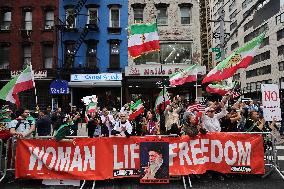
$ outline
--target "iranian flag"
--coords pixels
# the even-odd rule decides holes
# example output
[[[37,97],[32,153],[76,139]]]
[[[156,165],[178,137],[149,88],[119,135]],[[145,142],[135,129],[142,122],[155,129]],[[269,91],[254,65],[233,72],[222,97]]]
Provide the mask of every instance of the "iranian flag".
[[[144,112],[144,107],[141,99],[140,99],[137,101],[132,105],[131,104],[129,117],[128,119],[131,120],[129,121],[133,120],[139,115]]]
[[[24,71],[19,75],[14,78],[5,85],[0,91],[0,99],[16,104],[18,108],[20,107],[20,103],[18,95],[18,93],[32,88],[35,87],[34,81],[34,77],[31,65],[28,65]]]
[[[174,86],[179,85],[181,85],[188,82],[195,82],[197,81],[198,67],[196,64],[194,65],[193,65],[180,72],[176,73],[173,74],[169,76],[170,85]]]
[[[156,100],[155,105],[155,110],[156,114],[160,114],[160,111],[159,110],[162,109],[160,110],[165,110],[165,107],[171,103],[168,92],[167,91],[165,87],[159,94],[159,95]],[[160,105],[162,107],[159,109]]]
[[[160,49],[159,38],[157,30],[157,26],[156,22],[151,24],[135,24],[130,27],[130,35],[128,41],[128,51],[130,56],[134,58],[141,56],[142,54],[154,51],[158,51]]]
[[[222,96],[223,96],[229,92],[233,89],[234,89],[235,85],[235,83],[233,83],[230,85],[214,84],[210,84],[206,87],[206,91],[209,93],[213,93],[218,94]]]
[[[233,53],[228,57],[217,65],[213,70],[211,70],[203,80],[202,83],[207,83],[216,81],[220,81],[228,78],[232,76],[238,69],[243,68],[247,68],[251,62],[252,62],[257,50],[261,44],[265,35],[263,32],[262,34],[255,38],[250,41]]]

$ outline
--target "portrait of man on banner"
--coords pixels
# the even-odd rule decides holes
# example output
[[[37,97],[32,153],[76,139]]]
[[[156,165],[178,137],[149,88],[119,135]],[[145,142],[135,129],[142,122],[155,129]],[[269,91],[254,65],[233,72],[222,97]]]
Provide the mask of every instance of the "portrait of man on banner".
[[[140,172],[141,170],[140,178],[140,182],[143,183],[168,183],[169,181],[169,146],[167,142],[141,142],[140,145]]]

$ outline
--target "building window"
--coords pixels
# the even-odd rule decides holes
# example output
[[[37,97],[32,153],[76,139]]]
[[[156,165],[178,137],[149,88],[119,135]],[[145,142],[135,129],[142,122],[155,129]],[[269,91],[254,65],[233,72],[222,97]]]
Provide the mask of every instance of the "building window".
[[[231,12],[235,6],[236,4],[235,0],[234,0],[229,7],[229,12]]]
[[[1,30],[10,30],[11,24],[11,11],[9,10],[4,10],[2,11],[1,12]]]
[[[117,28],[121,27],[120,26],[120,9],[117,7],[111,7],[110,10],[110,27]]]
[[[284,12],[280,13],[282,14],[276,16],[275,18],[276,22],[276,25],[281,24],[283,24],[284,22]]]
[[[30,11],[24,11],[24,30],[32,30],[32,12]]]
[[[48,44],[44,45],[43,46],[43,54],[44,68],[49,69],[53,68],[52,67],[53,61],[53,46],[52,44],[46,45]]]
[[[268,25],[266,24],[268,23],[265,24],[254,31],[250,33],[244,37],[244,43],[245,43],[251,40],[259,35],[267,29],[269,29]]]
[[[250,3],[254,0],[245,0],[242,4],[242,8],[245,9],[249,3]]]
[[[71,8],[67,8],[65,11],[66,15],[65,20],[66,18],[66,24],[67,28],[75,28],[76,26],[75,11],[73,7],[69,7]]]
[[[278,56],[284,55],[284,45],[283,45],[281,46],[280,46],[276,49],[278,49]]]
[[[110,42],[109,40],[110,46],[110,54],[109,65],[109,69],[120,69],[120,41],[116,40],[111,40]]]
[[[235,28],[237,27],[237,21],[233,22],[230,26],[230,29],[231,31]]]
[[[168,23],[168,18],[167,7],[158,7],[157,10],[158,11],[157,18],[157,24],[160,25],[167,25]]]
[[[245,24],[244,27],[244,32],[250,28],[253,27],[253,20],[251,20]]]
[[[96,8],[89,8],[88,11],[88,15],[87,24],[93,25],[97,25],[98,23],[98,9]]]
[[[231,20],[235,18],[236,18],[237,12],[237,10],[236,10],[229,16],[230,20]]]
[[[98,68],[97,67],[97,43],[95,42],[88,42],[87,45],[86,60],[86,67],[92,69]]]
[[[267,51],[265,52],[255,56],[251,64],[254,64],[259,62],[264,61],[268,59],[270,59],[270,51]]]
[[[9,63],[10,49],[10,45],[6,43],[0,43],[0,69],[8,69],[9,67]]]
[[[279,71],[283,71],[284,69],[284,61],[278,63],[279,69]]]
[[[269,45],[269,37],[265,37],[267,38],[264,38],[259,48],[263,48],[265,46]]]
[[[178,43],[172,42],[166,43],[166,42],[160,44],[161,51],[161,55],[163,63],[170,64],[174,63],[185,64],[189,64],[191,63],[192,53],[192,45],[190,42],[186,43]]]
[[[23,68],[27,65],[31,64],[32,51],[31,50],[31,45],[24,45],[23,48]]]
[[[234,43],[231,45],[231,51],[232,51],[239,47],[239,45],[238,41]]]
[[[277,41],[282,40],[280,39],[284,38],[284,29],[280,29],[282,30],[277,31]]]
[[[47,10],[49,11],[45,11],[45,29],[52,29],[54,26],[54,11],[52,10]]]
[[[284,89],[284,77],[283,77],[279,79],[280,87],[280,89]]]
[[[246,72],[246,77],[249,78],[253,77],[267,74],[271,74],[271,65],[267,65],[269,66],[266,66],[259,68],[247,71]]]
[[[65,57],[64,62],[64,68],[69,68],[69,69],[73,67],[74,67],[75,49],[75,42],[73,41],[66,41],[65,44],[64,59]]]
[[[133,8],[134,16],[134,23],[143,23],[143,13],[144,9],[142,8]]]
[[[180,7],[181,19],[181,24],[190,24],[190,10],[192,10],[188,7]]]

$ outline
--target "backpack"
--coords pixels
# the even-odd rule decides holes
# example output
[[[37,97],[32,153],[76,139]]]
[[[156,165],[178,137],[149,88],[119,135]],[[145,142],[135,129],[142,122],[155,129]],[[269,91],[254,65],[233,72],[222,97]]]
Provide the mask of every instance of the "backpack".
[[[23,120],[19,119],[16,125],[15,130],[17,130],[22,122],[21,121]],[[30,127],[32,124],[32,120],[27,120]],[[26,123],[24,123],[25,125],[25,129],[26,127]]]

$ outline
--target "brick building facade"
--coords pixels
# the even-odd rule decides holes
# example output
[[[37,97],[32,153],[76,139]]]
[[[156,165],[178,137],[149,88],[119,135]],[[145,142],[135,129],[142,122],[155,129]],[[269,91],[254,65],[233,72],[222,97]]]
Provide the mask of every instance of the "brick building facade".
[[[25,66],[27,64],[31,63],[36,77],[36,86],[38,103],[41,108],[43,108],[51,104],[51,97],[49,94],[49,84],[56,76],[54,69],[57,63],[57,50],[55,26],[56,17],[58,17],[58,1],[42,1],[39,4],[38,0],[0,0],[0,74],[0,87],[4,86],[11,78],[14,75],[18,74]],[[20,93],[21,104],[23,108],[29,108],[33,109],[35,106],[35,97],[34,89]]]

